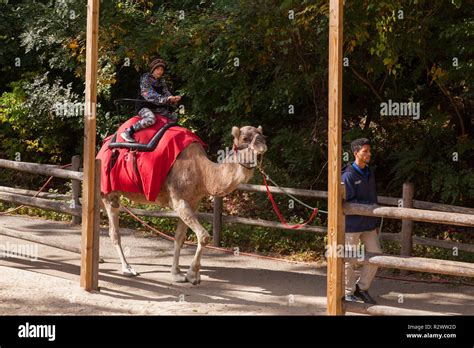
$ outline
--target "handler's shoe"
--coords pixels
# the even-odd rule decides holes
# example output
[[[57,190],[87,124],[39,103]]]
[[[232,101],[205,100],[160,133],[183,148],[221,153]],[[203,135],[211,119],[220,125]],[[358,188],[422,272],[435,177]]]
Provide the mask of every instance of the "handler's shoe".
[[[344,298],[346,302],[357,302],[360,300],[352,294],[348,294],[344,296],[346,297]]]
[[[134,143],[136,142],[131,133],[129,129],[126,130],[120,134],[122,138],[126,141],[130,143]]]
[[[361,300],[365,303],[372,304],[376,304],[376,302],[370,295],[367,290],[361,290],[358,285],[356,285],[356,289],[353,296]]]

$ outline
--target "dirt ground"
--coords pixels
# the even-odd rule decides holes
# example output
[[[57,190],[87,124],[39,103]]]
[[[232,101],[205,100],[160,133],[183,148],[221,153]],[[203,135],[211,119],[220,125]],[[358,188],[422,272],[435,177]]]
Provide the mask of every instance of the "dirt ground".
[[[0,315],[127,315],[324,315],[326,304],[326,264],[304,265],[239,256],[206,250],[202,259],[201,284],[196,286],[186,283],[171,283],[170,270],[172,259],[172,243],[158,238],[146,238],[131,230],[122,229],[122,242],[129,261],[141,275],[134,278],[123,277],[120,273],[120,263],[108,237],[106,228],[101,230],[100,253],[105,262],[100,265],[100,292],[88,293],[79,288],[79,274],[80,256],[75,253],[0,235],[0,250],[26,249],[36,259],[16,257],[0,252]],[[457,314],[474,314],[474,287],[465,285],[435,284],[376,278],[370,292],[381,305]],[[80,228],[64,223],[24,217],[0,216],[0,231],[13,230],[74,246],[80,247]],[[185,272],[192,259],[195,247],[187,246],[182,249],[181,270]],[[403,303],[399,303],[400,295],[403,295]]]

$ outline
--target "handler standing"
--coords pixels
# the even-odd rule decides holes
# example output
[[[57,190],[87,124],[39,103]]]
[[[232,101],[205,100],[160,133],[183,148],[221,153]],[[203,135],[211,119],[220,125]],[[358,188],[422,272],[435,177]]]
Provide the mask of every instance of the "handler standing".
[[[368,164],[371,158],[371,146],[369,140],[365,138],[360,138],[355,140],[351,144],[351,149],[355,158],[354,162],[345,166],[342,170],[342,177],[346,190],[346,201],[361,204],[377,204],[377,196],[374,172],[369,168]],[[379,241],[379,235],[380,218],[355,215],[347,215],[345,219],[345,241],[346,247],[356,251],[361,240],[364,245],[365,251],[372,253],[382,253]],[[345,301],[357,301],[361,300],[366,303],[375,304],[376,302],[370,295],[368,291],[377,271],[378,267],[371,265],[364,265],[361,269],[360,277],[357,281],[353,263],[345,262]]]

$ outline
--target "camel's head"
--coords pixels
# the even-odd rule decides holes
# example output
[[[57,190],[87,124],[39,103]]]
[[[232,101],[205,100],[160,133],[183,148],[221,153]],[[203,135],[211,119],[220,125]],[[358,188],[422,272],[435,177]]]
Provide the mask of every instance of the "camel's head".
[[[257,155],[263,154],[267,151],[266,138],[263,134],[262,127],[260,126],[257,128],[250,126],[245,126],[239,129],[238,127],[234,126],[232,129],[232,134],[234,138],[234,145],[238,150],[244,149],[248,149],[252,151]]]

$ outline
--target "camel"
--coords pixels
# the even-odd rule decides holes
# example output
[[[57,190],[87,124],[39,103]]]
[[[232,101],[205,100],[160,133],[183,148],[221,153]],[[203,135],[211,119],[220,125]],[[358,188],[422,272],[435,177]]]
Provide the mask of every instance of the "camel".
[[[134,276],[139,275],[126,260],[122,247],[119,229],[119,220],[120,196],[124,196],[137,203],[154,204],[164,207],[169,207],[175,211],[180,218],[175,232],[174,253],[171,274],[173,282],[189,282],[195,285],[200,283],[201,256],[204,248],[210,241],[211,237],[208,232],[199,222],[195,213],[202,199],[209,195],[222,197],[234,191],[239,184],[248,182],[254,173],[257,155],[263,155],[267,150],[267,145],[261,127],[245,126],[241,128],[234,126],[231,132],[234,139],[234,150],[230,152],[222,163],[216,163],[209,160],[203,147],[197,142],[192,143],[180,153],[170,170],[157,198],[154,202],[148,202],[143,194],[115,191],[102,195],[102,203],[109,221],[109,235],[121,261],[123,276]],[[180,271],[179,262],[180,252],[183,245],[188,227],[195,233],[198,241],[196,252],[185,276]],[[255,159],[250,162],[245,159]]]

